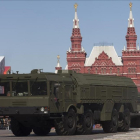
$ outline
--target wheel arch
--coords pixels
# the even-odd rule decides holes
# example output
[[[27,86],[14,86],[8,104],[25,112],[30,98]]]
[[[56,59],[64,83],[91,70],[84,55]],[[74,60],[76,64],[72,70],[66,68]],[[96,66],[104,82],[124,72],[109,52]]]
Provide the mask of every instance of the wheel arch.
[[[77,110],[76,107],[72,104],[71,104],[67,107],[66,111],[67,113],[70,109],[74,109],[74,110],[77,114]]]

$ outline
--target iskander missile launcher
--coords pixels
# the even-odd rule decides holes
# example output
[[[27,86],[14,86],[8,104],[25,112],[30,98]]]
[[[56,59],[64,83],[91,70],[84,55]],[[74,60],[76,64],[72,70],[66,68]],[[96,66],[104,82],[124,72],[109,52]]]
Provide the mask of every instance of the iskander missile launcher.
[[[58,70],[57,74],[54,73],[40,72],[36,69],[27,74],[12,74],[0,75],[0,116],[9,116],[11,119],[11,129],[14,135],[19,136],[26,136],[30,134],[32,129],[36,135],[46,135],[51,131],[51,127],[55,127],[57,135],[89,134],[92,132],[93,124],[101,123],[104,131],[107,132],[128,131],[130,126],[130,113],[135,113],[137,110],[137,93],[138,95],[137,87],[131,79],[126,77],[106,75],[86,74],[76,73],[70,70]]]

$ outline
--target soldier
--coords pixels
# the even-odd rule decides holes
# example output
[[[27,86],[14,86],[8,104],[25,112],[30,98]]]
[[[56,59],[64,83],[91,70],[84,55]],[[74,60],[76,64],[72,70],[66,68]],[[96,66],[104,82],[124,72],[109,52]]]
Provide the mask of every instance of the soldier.
[[[2,117],[0,121],[1,121],[1,129],[5,128],[4,127],[4,119]]]
[[[41,89],[41,93],[39,94],[43,95],[46,95],[47,93],[47,88],[45,84]]]
[[[8,90],[7,95],[8,96],[10,96],[10,92]]]

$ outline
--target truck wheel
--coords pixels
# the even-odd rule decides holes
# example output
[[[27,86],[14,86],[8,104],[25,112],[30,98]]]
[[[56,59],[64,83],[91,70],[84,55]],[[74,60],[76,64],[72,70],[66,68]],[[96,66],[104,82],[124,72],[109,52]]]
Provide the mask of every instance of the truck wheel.
[[[47,135],[50,131],[51,129],[51,125],[49,125],[46,127],[42,126],[44,127],[37,127],[33,128],[33,132],[37,135],[39,136],[43,136]]]
[[[76,134],[90,134],[92,132],[93,128],[93,121],[94,123],[93,118],[93,114],[91,110],[87,110],[89,111],[86,111],[83,115],[79,117],[79,121],[78,121],[76,130]]]
[[[56,119],[55,121],[55,125],[56,133],[59,135],[73,135],[75,133],[76,129],[77,120],[76,119],[76,114],[74,110],[72,109],[70,109],[67,114],[64,114],[64,117],[61,119]]]
[[[11,130],[15,136],[26,136],[30,135],[30,134],[32,130],[31,128],[23,126],[23,125],[19,123],[16,119],[12,118],[11,119]]]
[[[129,109],[126,109],[120,116],[120,117],[119,121],[120,119],[119,124],[118,131],[121,132],[127,132],[129,130],[130,126],[130,113]]]
[[[113,133],[117,132],[118,126],[118,113],[116,109],[113,109],[112,114],[111,120],[110,121],[106,121],[102,123],[102,126],[105,133]]]

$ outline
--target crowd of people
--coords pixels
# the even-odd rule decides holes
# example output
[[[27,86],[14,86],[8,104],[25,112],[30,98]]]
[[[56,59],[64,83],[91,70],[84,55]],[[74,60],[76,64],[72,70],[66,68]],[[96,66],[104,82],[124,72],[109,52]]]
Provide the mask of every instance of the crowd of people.
[[[9,131],[10,127],[10,119],[8,118],[0,118],[0,129],[8,129]]]

